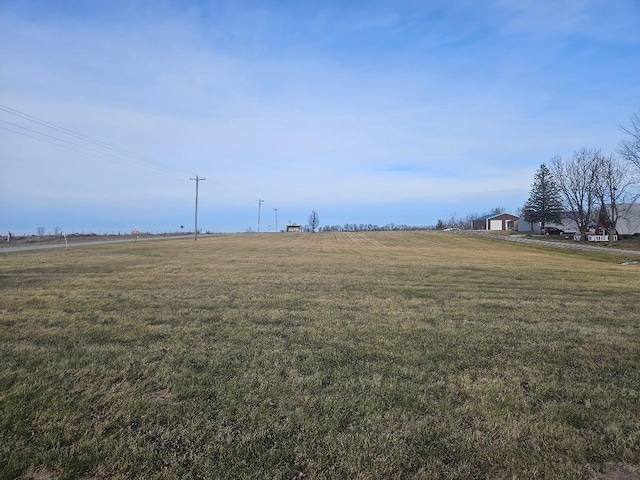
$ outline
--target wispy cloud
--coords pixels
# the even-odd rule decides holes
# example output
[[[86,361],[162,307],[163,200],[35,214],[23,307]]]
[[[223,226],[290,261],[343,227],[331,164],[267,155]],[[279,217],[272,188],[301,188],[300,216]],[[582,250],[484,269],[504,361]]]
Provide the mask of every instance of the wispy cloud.
[[[17,203],[84,202],[115,205],[154,204],[180,204],[191,196],[190,175],[207,176],[202,193],[204,201],[232,206],[252,202],[256,194],[289,204],[335,205],[446,201],[468,197],[470,212],[490,194],[510,196],[519,188],[526,198],[533,171],[553,154],[566,154],[587,143],[611,150],[640,90],[634,79],[640,77],[638,5],[629,0],[604,7],[596,1],[492,2],[415,2],[290,3],[269,2],[199,3],[92,2],[76,9],[66,2],[5,2],[0,11],[0,53],[6,66],[1,73],[0,102],[153,159],[157,169],[92,157],[0,130],[3,148],[2,195]]]
[[[640,33],[637,27],[640,17],[640,6],[635,0],[623,0],[605,3],[595,0],[542,1],[537,2],[501,0],[495,3],[496,7],[503,12],[504,26],[504,31],[510,33],[523,33],[537,37],[545,37],[549,39],[564,39],[572,37],[623,44],[636,44],[640,42]]]

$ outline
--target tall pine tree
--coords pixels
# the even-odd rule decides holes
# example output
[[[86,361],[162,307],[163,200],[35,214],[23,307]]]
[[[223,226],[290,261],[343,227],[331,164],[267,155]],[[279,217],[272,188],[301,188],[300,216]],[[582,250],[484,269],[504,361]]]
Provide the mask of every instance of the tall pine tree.
[[[540,222],[542,228],[547,223],[561,223],[562,219],[562,213],[564,209],[560,194],[560,190],[554,179],[552,174],[543,162],[535,175],[529,199],[526,204],[526,220],[532,222]]]

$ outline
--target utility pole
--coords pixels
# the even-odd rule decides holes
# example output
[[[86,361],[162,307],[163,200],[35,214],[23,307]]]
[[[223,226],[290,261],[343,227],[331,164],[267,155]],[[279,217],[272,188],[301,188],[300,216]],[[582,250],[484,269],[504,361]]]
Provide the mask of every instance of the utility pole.
[[[259,234],[260,230],[260,220],[261,208],[261,204],[265,201],[261,199],[259,199],[255,201],[257,201],[259,206],[258,219],[258,226],[257,231]]]
[[[277,234],[278,230],[278,211],[279,209],[277,208],[272,209],[275,211],[275,231]]]
[[[203,181],[207,179],[201,178],[197,176],[194,178],[190,178],[190,180],[194,180],[196,183],[195,207],[195,230],[194,241],[198,240],[197,239],[198,229],[198,225],[197,221],[198,217],[198,189],[199,181]]]

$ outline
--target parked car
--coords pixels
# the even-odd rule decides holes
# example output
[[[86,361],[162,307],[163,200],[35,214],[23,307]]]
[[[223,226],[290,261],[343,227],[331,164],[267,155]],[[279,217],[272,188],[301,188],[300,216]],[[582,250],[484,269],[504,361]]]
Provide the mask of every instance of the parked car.
[[[555,227],[543,227],[539,232],[543,235],[563,235],[564,231]]]

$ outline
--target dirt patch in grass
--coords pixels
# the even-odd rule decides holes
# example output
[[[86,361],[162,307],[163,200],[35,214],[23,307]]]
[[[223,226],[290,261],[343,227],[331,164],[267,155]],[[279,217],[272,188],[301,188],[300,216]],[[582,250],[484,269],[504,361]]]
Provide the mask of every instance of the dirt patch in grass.
[[[601,473],[591,469],[590,474],[590,478],[594,480],[640,480],[640,466],[636,465],[618,464],[607,464],[603,466]]]

